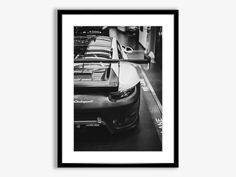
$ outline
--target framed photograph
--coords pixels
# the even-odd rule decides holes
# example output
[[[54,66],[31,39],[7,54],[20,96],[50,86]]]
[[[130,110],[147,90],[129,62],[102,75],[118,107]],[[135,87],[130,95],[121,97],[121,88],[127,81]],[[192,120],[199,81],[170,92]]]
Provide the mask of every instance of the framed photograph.
[[[178,10],[58,10],[58,26],[57,30],[58,38],[58,145],[58,157],[57,161],[58,167],[178,167],[178,39]]]

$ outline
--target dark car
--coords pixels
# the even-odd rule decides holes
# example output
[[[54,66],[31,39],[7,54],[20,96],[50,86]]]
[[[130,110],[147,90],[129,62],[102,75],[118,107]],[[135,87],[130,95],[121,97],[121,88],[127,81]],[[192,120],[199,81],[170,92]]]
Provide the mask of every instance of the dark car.
[[[104,127],[111,133],[115,133],[135,127],[137,125],[139,118],[140,96],[140,80],[135,65],[126,61],[127,57],[126,53],[131,50],[126,50],[126,47],[120,45],[118,41],[114,38],[103,36],[76,36],[74,40],[74,120],[75,128],[98,127]]]

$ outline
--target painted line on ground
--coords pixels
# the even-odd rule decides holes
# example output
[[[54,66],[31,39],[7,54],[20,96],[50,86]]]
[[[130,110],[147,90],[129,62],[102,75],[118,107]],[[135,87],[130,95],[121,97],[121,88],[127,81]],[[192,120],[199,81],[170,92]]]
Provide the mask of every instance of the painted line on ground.
[[[150,82],[147,77],[143,70],[140,66],[141,65],[137,65],[135,65],[140,67],[138,68],[137,69],[139,70],[141,87],[142,87],[144,99],[146,99],[146,103],[148,107],[148,109],[151,115],[151,119],[153,120],[154,125],[156,129],[157,134],[161,141],[162,143],[162,111],[161,113],[162,107],[160,102],[156,95],[153,88],[150,83]],[[159,102],[160,104],[157,103]]]
[[[143,80],[145,79],[140,79],[141,86],[144,92],[145,91],[149,91],[149,88],[147,86],[145,81]]]
[[[137,66],[139,67],[145,81],[148,87],[149,88],[152,95],[154,99],[157,104],[160,111],[162,114],[162,105],[159,100],[152,86],[145,73],[140,65]]]

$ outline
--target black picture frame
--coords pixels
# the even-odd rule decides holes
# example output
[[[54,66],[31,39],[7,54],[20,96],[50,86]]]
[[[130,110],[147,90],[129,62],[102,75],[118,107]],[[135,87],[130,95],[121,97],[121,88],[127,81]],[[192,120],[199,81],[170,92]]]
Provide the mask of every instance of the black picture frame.
[[[58,62],[58,83],[57,87],[58,99],[57,112],[58,110],[57,131],[57,167],[126,167],[124,168],[131,167],[175,167],[179,167],[179,103],[178,105],[179,99],[179,68],[178,64],[179,52],[179,45],[178,47],[179,39],[179,11],[174,9],[169,10],[57,10],[57,36],[58,44],[57,48]],[[63,15],[69,15],[72,14],[104,14],[108,15],[117,14],[155,14],[166,15],[164,14],[170,15],[170,14],[174,16],[174,69],[174,128],[174,163],[127,163],[126,164],[114,163],[63,163],[62,158],[62,125],[62,101],[63,103],[62,96],[62,56],[62,23],[63,23],[62,19]]]

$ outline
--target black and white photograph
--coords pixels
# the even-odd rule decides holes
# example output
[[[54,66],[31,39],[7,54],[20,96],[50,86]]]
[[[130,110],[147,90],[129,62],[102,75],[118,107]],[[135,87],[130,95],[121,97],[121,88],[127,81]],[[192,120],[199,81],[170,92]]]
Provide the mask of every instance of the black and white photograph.
[[[74,151],[162,151],[162,84],[162,27],[150,26],[74,26],[74,125]]]
[[[178,77],[178,32],[177,10],[147,11],[127,11],[58,10],[59,26],[58,38],[61,43],[58,48],[59,63],[61,58],[62,76],[62,115],[59,119],[58,137],[59,141],[59,166],[117,166],[167,166],[178,167],[178,146],[178,101],[177,89]]]

